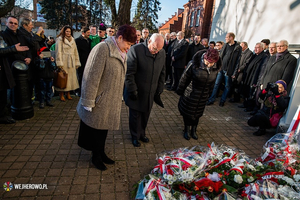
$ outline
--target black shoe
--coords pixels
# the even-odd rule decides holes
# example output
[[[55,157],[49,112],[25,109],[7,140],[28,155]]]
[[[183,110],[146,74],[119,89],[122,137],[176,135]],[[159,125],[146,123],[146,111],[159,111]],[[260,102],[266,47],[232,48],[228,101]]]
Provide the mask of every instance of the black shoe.
[[[183,132],[184,137],[186,140],[190,140],[189,132],[190,130],[190,126],[185,126]]]
[[[221,101],[219,104],[220,107],[223,107],[224,106],[224,102]]]
[[[107,156],[105,153],[101,155],[101,157],[102,161],[106,164],[113,164],[116,162],[108,157]]]
[[[134,147],[140,147],[141,146],[140,142],[136,139],[132,139],[132,143]]]
[[[196,140],[198,139],[198,136],[196,132],[197,126],[192,126],[191,131],[191,137]]]
[[[40,103],[39,106],[39,108],[44,109],[45,105],[44,103]]]
[[[254,136],[258,136],[265,135],[266,134],[266,130],[264,129],[258,129],[257,131],[253,133]]]
[[[239,100],[232,98],[228,101],[231,103],[235,103],[239,102]]]
[[[215,103],[211,101],[207,101],[206,105],[211,105]]]
[[[55,106],[49,101],[47,101],[46,104],[46,106],[53,107]]]
[[[107,168],[104,164],[100,156],[92,156],[92,163],[94,164],[96,168],[102,171],[106,170]]]
[[[147,143],[149,142],[149,139],[145,136],[141,136],[140,139],[142,142]]]
[[[239,105],[238,108],[247,108],[242,104],[243,105]]]
[[[0,118],[0,124],[12,124],[17,122],[12,118],[13,117],[8,116],[3,116],[5,117]]]

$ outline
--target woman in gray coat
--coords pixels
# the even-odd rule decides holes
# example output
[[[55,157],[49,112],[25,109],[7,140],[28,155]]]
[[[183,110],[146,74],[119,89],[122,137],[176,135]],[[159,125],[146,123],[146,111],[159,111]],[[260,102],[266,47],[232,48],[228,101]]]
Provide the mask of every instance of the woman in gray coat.
[[[119,129],[123,87],[127,65],[127,58],[126,53],[135,42],[137,37],[135,28],[128,25],[120,26],[116,36],[107,38],[105,41],[100,43],[93,48],[88,58],[83,75],[81,93],[81,97],[77,106],[77,111],[81,120],[79,132],[78,145],[84,149],[92,151],[92,162],[98,169],[103,170],[107,169],[104,163],[109,164],[114,164],[114,161],[107,157],[104,151],[105,147],[105,141],[107,136],[108,130],[114,130]]]

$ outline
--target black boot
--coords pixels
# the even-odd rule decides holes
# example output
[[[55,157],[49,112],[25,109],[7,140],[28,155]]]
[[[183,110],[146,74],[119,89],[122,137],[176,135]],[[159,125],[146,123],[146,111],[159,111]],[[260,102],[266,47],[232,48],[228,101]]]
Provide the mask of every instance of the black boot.
[[[104,164],[100,155],[98,152],[94,152],[93,150],[92,154],[93,152],[92,158],[92,162],[95,166],[96,168],[102,171],[106,170],[107,168]]]
[[[196,140],[198,139],[198,136],[196,132],[197,126],[192,126],[191,129],[191,137]]]
[[[114,164],[115,162],[115,161],[109,158],[105,153],[106,152],[102,152],[101,155],[102,161],[106,164]]]
[[[186,126],[185,124],[184,128],[184,132],[183,130],[184,137],[186,140],[190,140],[189,132],[190,128],[190,126]]]

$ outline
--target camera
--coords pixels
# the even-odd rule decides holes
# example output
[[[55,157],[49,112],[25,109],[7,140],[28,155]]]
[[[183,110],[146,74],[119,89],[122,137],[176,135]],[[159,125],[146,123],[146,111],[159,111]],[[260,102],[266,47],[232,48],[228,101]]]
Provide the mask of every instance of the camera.
[[[272,91],[277,89],[278,90],[278,86],[277,83],[272,83],[270,82],[270,83],[268,83],[267,88],[266,88],[268,91]],[[275,88],[276,88],[276,89]]]

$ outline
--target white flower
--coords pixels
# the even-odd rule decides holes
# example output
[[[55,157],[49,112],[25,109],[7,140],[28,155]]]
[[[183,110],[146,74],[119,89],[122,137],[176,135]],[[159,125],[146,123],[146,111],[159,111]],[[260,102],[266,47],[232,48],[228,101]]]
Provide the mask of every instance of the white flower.
[[[167,174],[164,174],[163,177],[165,179],[167,179]]]
[[[172,180],[173,179],[172,175],[167,175],[167,180]]]
[[[293,185],[295,183],[293,179],[290,178],[285,176],[286,177],[281,178],[289,184],[289,185]]]
[[[256,162],[257,166],[263,166],[261,162],[257,161],[259,162]]]
[[[250,165],[247,165],[248,168],[253,171],[257,171],[256,170],[254,166],[249,164]]]
[[[220,181],[220,178],[218,173],[217,172],[213,172],[213,174],[209,174],[207,178],[208,178],[213,181],[216,182]]]
[[[234,181],[239,184],[241,184],[243,181],[242,176],[238,175],[234,175]]]
[[[292,177],[294,178],[296,182],[299,182],[300,178],[300,174],[296,174]]]
[[[246,180],[250,183],[254,181],[254,178],[251,176]]]

